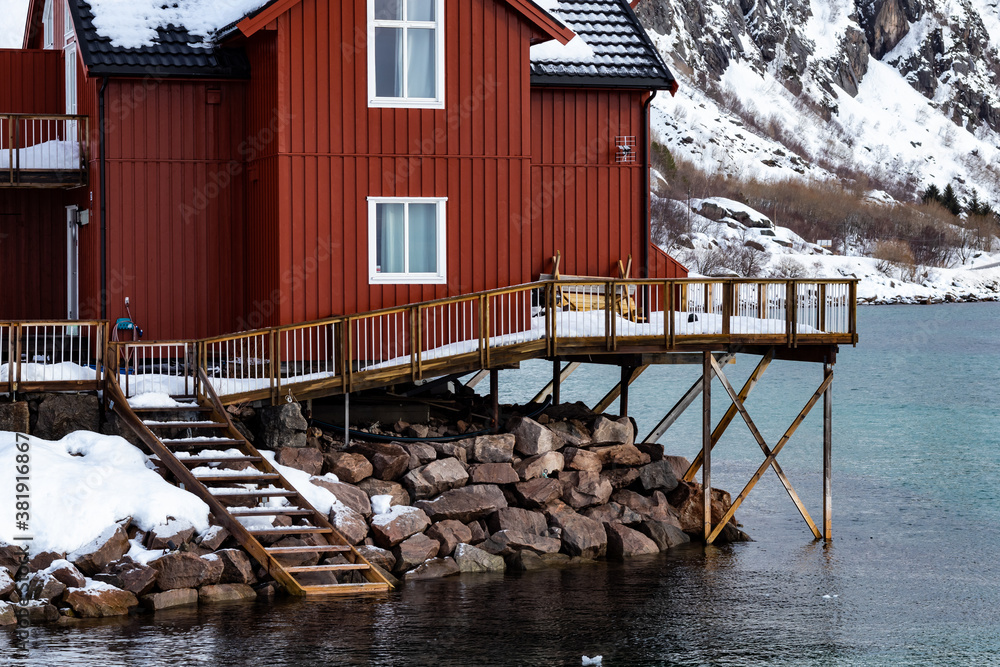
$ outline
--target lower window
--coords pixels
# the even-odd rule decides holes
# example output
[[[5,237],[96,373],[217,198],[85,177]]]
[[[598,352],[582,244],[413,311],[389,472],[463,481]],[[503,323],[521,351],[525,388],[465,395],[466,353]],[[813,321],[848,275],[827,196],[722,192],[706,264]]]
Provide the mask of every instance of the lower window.
[[[446,240],[445,219],[446,198],[374,198],[369,198],[369,269],[370,283],[437,284],[446,284]]]

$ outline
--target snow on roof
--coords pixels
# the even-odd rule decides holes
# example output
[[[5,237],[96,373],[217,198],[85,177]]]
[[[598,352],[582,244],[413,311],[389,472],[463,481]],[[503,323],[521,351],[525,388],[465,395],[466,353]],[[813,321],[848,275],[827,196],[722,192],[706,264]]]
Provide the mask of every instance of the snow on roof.
[[[565,45],[553,40],[530,46],[530,57],[533,62],[589,62],[593,61],[595,54],[592,48],[578,35]]]
[[[166,3],[162,0],[87,0],[94,14],[93,25],[101,36],[109,38],[113,46],[121,48],[140,48],[153,46],[158,38],[158,28],[183,27],[190,34],[208,39],[217,31],[267,4],[270,0],[182,0]]]

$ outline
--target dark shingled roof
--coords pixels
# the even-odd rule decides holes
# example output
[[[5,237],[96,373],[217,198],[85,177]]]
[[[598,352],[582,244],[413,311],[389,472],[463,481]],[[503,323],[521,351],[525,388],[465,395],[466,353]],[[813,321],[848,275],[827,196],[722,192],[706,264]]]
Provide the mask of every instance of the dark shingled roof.
[[[158,36],[153,46],[138,48],[124,48],[113,46],[110,39],[99,35],[93,23],[94,14],[90,5],[82,0],[71,0],[70,4],[82,57],[91,76],[128,76],[234,78],[249,78],[249,62],[241,50],[223,48],[205,43],[203,37],[189,34],[186,29],[173,26],[158,29]]]
[[[674,84],[674,78],[626,0],[559,0],[552,13],[579,36],[594,51],[594,58],[585,60],[549,61],[531,60],[532,83],[542,85],[617,87],[644,89],[670,89]]]

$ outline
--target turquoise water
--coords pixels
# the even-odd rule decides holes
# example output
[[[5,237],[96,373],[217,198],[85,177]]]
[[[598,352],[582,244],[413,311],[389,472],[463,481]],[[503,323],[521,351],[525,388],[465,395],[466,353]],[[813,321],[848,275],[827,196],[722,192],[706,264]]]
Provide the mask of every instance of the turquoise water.
[[[36,628],[26,654],[8,655],[8,664],[73,665],[312,665],[363,664],[396,665],[580,665],[582,655],[604,655],[604,665],[1000,665],[1000,592],[998,480],[1000,469],[1000,418],[996,403],[1000,377],[1000,305],[994,304],[864,308],[859,313],[861,345],[840,350],[834,385],[834,541],[816,543],[773,473],[769,471],[737,514],[754,543],[705,548],[694,546],[627,563],[491,577],[471,576],[407,585],[387,599],[203,608],[78,627]],[[819,365],[774,362],[746,405],[769,443],[773,445],[823,378]],[[785,471],[817,522],[821,515],[821,417],[818,407],[778,457]],[[634,383],[629,405],[644,434],[697,378],[694,367],[657,367]],[[736,494],[763,458],[744,425],[737,420],[720,443],[713,458],[713,483]],[[563,400],[595,403],[617,380],[617,369],[588,366],[563,383]],[[543,362],[501,375],[505,401],[530,398],[547,380],[551,367]],[[663,438],[669,453],[693,457],[700,441],[700,414],[693,408]],[[726,373],[738,387],[756,362],[742,356]],[[713,413],[717,419],[727,406],[716,383]],[[7,650],[5,634],[0,633],[0,656]]]

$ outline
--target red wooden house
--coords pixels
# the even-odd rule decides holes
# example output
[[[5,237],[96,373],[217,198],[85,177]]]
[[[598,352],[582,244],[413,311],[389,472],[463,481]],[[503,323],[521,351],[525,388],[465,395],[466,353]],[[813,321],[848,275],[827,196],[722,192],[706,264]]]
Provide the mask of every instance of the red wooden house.
[[[655,92],[676,87],[672,77],[625,0],[244,0],[206,1],[198,12],[146,0],[131,2],[132,13],[102,0],[31,0],[23,50],[0,50],[0,191],[0,319],[113,318],[124,315],[125,297],[150,337],[189,338],[350,313],[529,282],[552,270],[550,258],[560,249],[565,273],[613,277],[618,260],[633,257],[634,277],[682,278],[687,271],[648,242],[648,101]]]

